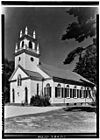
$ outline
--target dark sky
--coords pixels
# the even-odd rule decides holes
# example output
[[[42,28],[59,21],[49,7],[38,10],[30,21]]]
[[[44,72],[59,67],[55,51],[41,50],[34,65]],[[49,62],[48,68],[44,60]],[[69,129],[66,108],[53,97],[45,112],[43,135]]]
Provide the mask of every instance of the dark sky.
[[[40,45],[40,50],[41,54],[40,61],[44,63],[56,66],[60,68],[68,69],[73,70],[76,61],[69,65],[64,65],[63,62],[69,52],[75,48],[79,46],[85,46],[89,44],[89,43],[93,41],[90,39],[81,43],[79,43],[73,40],[69,40],[63,41],[62,42],[61,37],[69,23],[71,23],[76,20],[73,16],[68,15],[66,12],[69,8],[67,7],[21,7],[7,7],[2,9],[5,15],[5,57],[9,59],[10,60],[14,60],[14,56],[13,54],[15,49],[15,45],[18,39],[19,33],[21,29],[24,32],[26,25],[28,28],[29,34],[33,35],[32,34],[32,33],[35,28],[37,35],[37,37],[39,41]]]

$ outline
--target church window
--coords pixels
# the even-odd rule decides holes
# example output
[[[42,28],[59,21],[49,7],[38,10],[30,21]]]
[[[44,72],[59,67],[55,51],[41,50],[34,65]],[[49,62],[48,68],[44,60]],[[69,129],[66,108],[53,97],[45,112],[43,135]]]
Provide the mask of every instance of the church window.
[[[65,97],[70,97],[69,90],[69,85],[67,85],[65,89]]]
[[[33,63],[34,59],[32,56],[30,59]]]
[[[81,90],[77,89],[77,98],[80,98],[80,91]]]
[[[76,85],[73,90],[73,96],[74,98],[77,97],[76,93],[77,89],[76,91]]]
[[[84,91],[84,98],[87,98],[89,95],[88,90],[86,88]]]
[[[50,97],[51,97],[51,88],[49,82],[44,89],[44,95],[46,95]]]
[[[61,85],[59,83],[57,86],[57,90],[56,97],[61,97],[61,90],[62,92]]]
[[[91,97],[90,96],[90,90],[91,89],[87,88],[87,98]]]
[[[81,87],[80,92],[80,98],[83,98],[84,96],[84,92],[83,87]]]
[[[33,42],[29,41],[29,48],[32,49],[32,43]]]
[[[86,98],[87,94],[87,90],[85,88],[84,92],[84,96],[82,97]]]
[[[21,86],[22,82],[21,79],[21,75],[19,73],[17,80],[17,85],[20,86]]]
[[[85,97],[83,96],[84,94],[84,90],[82,88],[80,91],[80,98],[81,98]]]
[[[22,49],[24,45],[24,41],[22,41]]]
[[[20,62],[21,58],[20,56],[18,60],[19,60]]]
[[[70,98],[73,98],[73,89],[70,88]]]

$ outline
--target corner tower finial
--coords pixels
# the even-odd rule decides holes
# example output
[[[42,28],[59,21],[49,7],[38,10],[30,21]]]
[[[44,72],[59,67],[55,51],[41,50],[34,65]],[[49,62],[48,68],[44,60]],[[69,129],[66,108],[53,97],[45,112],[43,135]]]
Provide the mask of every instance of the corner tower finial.
[[[36,39],[36,34],[34,29],[33,34],[33,38]]]
[[[15,53],[18,51],[18,44],[16,42]]]
[[[28,29],[26,25],[25,32],[26,36],[28,33]]]
[[[37,54],[41,53],[39,51],[39,42],[37,45]]]
[[[20,39],[22,36],[22,29],[20,32]]]

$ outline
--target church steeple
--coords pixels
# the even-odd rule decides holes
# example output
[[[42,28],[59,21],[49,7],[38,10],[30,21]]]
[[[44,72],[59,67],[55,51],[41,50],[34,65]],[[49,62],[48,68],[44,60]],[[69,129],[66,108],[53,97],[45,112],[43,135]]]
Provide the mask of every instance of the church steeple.
[[[19,63],[23,68],[33,70],[34,68],[34,71],[36,67],[39,63],[40,52],[39,45],[39,44],[36,38],[36,33],[34,29],[33,34],[34,35],[29,35],[27,25],[25,29],[25,34],[23,33],[22,35],[22,29],[20,32],[20,37],[18,43],[16,43],[15,52],[15,68]]]

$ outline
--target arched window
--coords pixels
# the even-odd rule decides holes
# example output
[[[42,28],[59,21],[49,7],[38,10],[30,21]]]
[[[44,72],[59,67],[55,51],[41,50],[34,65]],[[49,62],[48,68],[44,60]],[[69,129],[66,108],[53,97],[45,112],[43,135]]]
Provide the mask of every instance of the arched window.
[[[87,91],[87,98],[91,97],[90,96],[90,90],[88,86]]]
[[[83,98],[84,92],[83,87],[81,87],[80,92],[80,98]]]
[[[12,90],[12,101],[14,104],[15,100],[15,92],[13,88]]]
[[[65,89],[65,97],[70,97],[69,86],[68,84]]]
[[[73,93],[73,97],[76,98],[77,97],[76,90],[76,86],[74,86]]]
[[[81,90],[77,89],[77,98],[80,98],[80,91]]]
[[[29,48],[32,49],[32,43],[33,42],[29,41]]]
[[[21,79],[21,75],[19,73],[17,80],[17,85],[20,86],[21,86],[22,82]]]
[[[57,86],[57,97],[61,97],[61,85],[59,83]]]
[[[50,86],[49,82],[46,86],[48,89]]]
[[[24,41],[22,41],[22,49],[24,45]]]
[[[88,98],[89,96],[90,91],[88,87],[86,88],[85,86],[84,94],[84,98]]]
[[[46,95],[50,97],[51,97],[51,88],[49,82],[44,89],[45,96]]]
[[[73,98],[73,90],[74,89],[70,88],[70,98]]]

